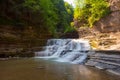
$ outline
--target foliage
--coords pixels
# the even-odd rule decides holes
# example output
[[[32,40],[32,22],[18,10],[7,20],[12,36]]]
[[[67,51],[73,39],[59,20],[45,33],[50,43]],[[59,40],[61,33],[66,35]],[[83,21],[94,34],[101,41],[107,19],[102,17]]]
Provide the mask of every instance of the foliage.
[[[47,30],[51,32],[53,34],[55,34],[56,31],[55,28],[57,21],[56,23],[57,18],[57,14],[55,13],[53,3],[52,4],[51,0],[25,0],[24,6],[32,12],[32,16],[33,14],[36,16],[33,17],[34,21],[38,23],[37,26],[41,28],[45,28],[45,30]],[[38,27],[37,29],[39,29]]]
[[[67,2],[65,2],[65,7],[67,11],[69,17],[68,21],[69,19],[69,23],[73,21],[73,17],[74,11],[73,6],[71,5]]]
[[[71,8],[70,11],[71,9],[71,13],[69,13],[68,14],[67,9],[65,5],[63,0],[26,0],[25,2],[25,6],[26,6],[34,12],[38,12],[42,15],[40,16],[44,16],[42,18],[42,23],[39,25],[43,24],[41,25],[46,27],[44,28],[47,28],[54,36],[58,36],[56,34],[57,32],[61,32],[63,33],[67,31],[70,27],[70,23],[69,19],[74,18],[72,17],[73,13],[72,10],[73,10],[71,6],[68,4],[70,6],[67,8]]]
[[[68,14],[66,7],[63,0],[50,0],[53,2],[54,6],[55,9],[54,9],[56,13],[58,18],[56,26],[56,30],[59,34],[59,32],[65,33],[68,29],[69,27],[70,29],[70,23],[69,18],[70,20],[70,14]]]
[[[76,6],[74,14],[74,19],[78,21],[79,24],[82,24],[78,27],[86,25],[92,27],[94,23],[100,19],[101,18],[107,15],[107,13],[108,15],[110,11],[109,8],[109,3],[105,0],[76,0]]]
[[[94,40],[91,40],[90,43],[91,47],[94,49],[98,48],[98,41]]]
[[[33,27],[32,28],[37,35],[40,35],[43,31],[47,34],[48,33],[54,34],[52,35],[56,36],[56,33],[64,33],[69,30],[70,26],[70,22],[72,21],[73,15],[73,11],[72,6],[71,6],[63,1],[64,0],[1,0],[0,3],[0,22],[1,20],[0,24],[5,25],[5,24],[9,25],[13,25],[17,27],[23,27],[25,29],[29,29],[29,27]],[[29,30],[24,30],[27,31]]]

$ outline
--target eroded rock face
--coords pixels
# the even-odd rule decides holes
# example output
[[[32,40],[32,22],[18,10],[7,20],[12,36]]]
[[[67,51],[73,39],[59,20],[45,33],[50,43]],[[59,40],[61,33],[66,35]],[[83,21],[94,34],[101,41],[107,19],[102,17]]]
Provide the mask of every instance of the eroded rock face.
[[[120,10],[120,0],[109,0],[110,6],[111,11],[116,11]]]
[[[107,71],[120,76],[120,53],[119,55],[120,52],[118,51],[106,51],[102,50],[104,51],[96,51],[95,53],[91,54],[88,56],[89,58],[87,62],[84,64],[95,67],[99,69],[103,69]]]
[[[103,18],[97,22],[95,24],[95,29],[99,30],[101,32],[113,32],[120,31],[120,0],[108,0],[110,4],[110,10],[112,11],[111,14]]]

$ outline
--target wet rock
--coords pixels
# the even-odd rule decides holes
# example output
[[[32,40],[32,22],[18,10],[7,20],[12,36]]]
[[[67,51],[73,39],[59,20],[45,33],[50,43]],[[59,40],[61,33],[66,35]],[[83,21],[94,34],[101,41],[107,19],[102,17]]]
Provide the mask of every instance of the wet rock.
[[[105,70],[116,75],[119,75],[120,77],[120,70],[118,71],[119,70],[107,69],[109,70]]]
[[[107,71],[115,74],[120,75],[120,54],[118,53],[114,53],[114,50],[113,53],[109,53],[113,51],[102,51],[98,53],[97,52],[94,54],[89,55],[89,59],[88,57],[89,60],[84,64],[86,65],[95,67],[99,69],[103,69]]]

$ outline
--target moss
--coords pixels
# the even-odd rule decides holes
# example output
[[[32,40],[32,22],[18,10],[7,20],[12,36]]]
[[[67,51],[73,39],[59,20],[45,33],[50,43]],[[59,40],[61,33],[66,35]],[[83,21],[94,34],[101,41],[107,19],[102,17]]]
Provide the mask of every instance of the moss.
[[[90,44],[93,49],[97,49],[98,47],[98,41],[92,40],[91,39]]]

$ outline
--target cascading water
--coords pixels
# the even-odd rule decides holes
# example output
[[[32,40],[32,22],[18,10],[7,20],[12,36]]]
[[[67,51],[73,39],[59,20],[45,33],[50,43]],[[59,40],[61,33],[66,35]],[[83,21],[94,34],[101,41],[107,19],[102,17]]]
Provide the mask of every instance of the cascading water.
[[[89,51],[91,48],[89,44],[89,41],[80,39],[49,39],[47,42],[47,46],[45,47],[43,51],[37,52],[35,53],[36,57],[49,58],[56,58],[56,61],[63,62],[69,62],[77,64],[84,62],[87,57],[86,51]]]

